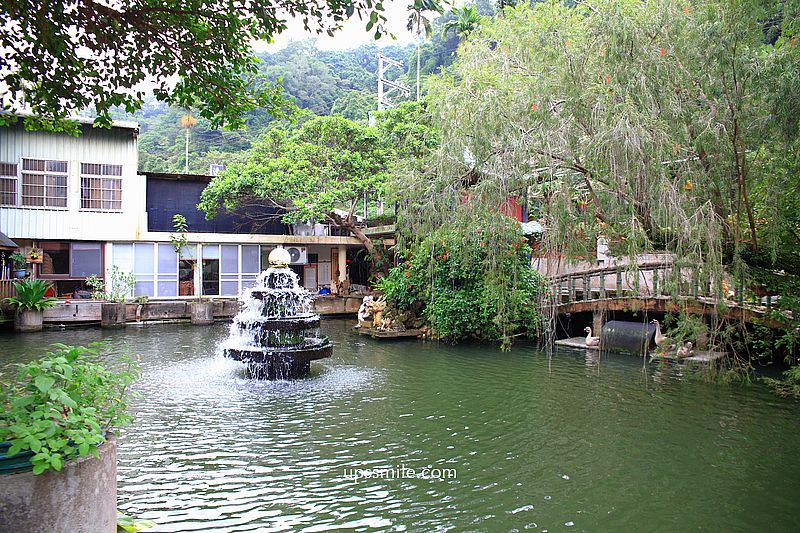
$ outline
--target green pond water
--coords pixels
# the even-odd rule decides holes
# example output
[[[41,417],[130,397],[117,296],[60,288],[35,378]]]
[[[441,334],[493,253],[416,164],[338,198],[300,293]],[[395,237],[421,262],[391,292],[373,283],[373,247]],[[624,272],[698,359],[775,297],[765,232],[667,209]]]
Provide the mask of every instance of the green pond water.
[[[378,342],[350,332],[352,321],[324,320],[321,328],[335,343],[333,358],[313,364],[311,377],[293,382],[261,382],[247,379],[241,366],[216,354],[219,343],[229,334],[225,323],[206,328],[173,325],[131,326],[119,331],[80,329],[23,335],[0,334],[0,367],[39,356],[50,342],[83,343],[104,338],[116,353],[125,350],[141,355],[143,375],[134,404],[135,422],[121,436],[119,455],[119,505],[125,513],[157,521],[156,531],[526,531],[800,531],[800,430],[797,404],[776,397],[762,385],[726,386],[703,383],[675,369],[660,369],[632,356],[608,355],[600,359],[581,350],[556,350],[551,357],[532,346],[516,346],[509,354],[487,345],[450,346],[415,341]],[[395,477],[354,479],[356,473]]]

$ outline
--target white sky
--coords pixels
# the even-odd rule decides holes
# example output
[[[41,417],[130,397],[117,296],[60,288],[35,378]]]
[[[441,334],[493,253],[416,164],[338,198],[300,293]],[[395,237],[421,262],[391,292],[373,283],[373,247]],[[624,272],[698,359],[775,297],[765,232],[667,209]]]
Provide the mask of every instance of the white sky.
[[[374,41],[374,31],[365,32],[366,20],[360,20],[356,15],[344,24],[342,28],[332,38],[326,34],[316,36],[317,47],[326,50],[345,50],[355,48],[364,44],[375,43],[380,47],[394,44],[403,45],[415,42],[414,35],[406,29],[408,14],[407,7],[412,0],[384,0],[384,13],[387,19],[386,28],[397,37],[395,41],[389,36],[384,36],[378,41]],[[272,44],[260,42],[255,44],[254,48],[258,51],[268,51],[273,52],[283,48],[290,42],[315,38],[313,34],[308,33],[303,29],[302,21],[289,18],[288,29],[276,37]],[[443,6],[447,12],[452,8],[452,0],[444,0]],[[466,0],[456,0],[455,5],[463,5]]]

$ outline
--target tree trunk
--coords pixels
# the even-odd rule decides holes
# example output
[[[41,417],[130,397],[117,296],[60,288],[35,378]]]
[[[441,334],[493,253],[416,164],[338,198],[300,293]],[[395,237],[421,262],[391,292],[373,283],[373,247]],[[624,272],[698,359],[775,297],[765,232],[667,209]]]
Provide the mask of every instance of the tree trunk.
[[[331,213],[327,216],[335,225],[352,233],[353,236],[363,244],[370,256],[372,265],[377,268],[379,263],[383,265],[381,269],[385,272],[387,271],[387,266],[383,260],[383,252],[376,248],[372,240],[357,226],[353,222],[351,218],[343,218],[335,213]]]

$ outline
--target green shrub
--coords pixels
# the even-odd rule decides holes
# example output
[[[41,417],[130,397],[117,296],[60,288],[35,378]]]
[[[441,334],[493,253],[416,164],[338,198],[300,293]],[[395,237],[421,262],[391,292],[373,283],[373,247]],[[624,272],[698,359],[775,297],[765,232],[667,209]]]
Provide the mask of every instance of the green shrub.
[[[390,270],[389,275],[375,283],[375,287],[384,294],[391,305],[402,311],[415,311],[439,336],[453,340],[471,337],[490,340],[501,340],[505,347],[514,336],[521,334],[531,336],[538,334],[542,324],[542,317],[539,311],[539,300],[546,286],[540,275],[530,267],[530,249],[524,239],[517,223],[503,215],[486,219],[470,228],[443,228],[424,239],[412,248],[405,261]]]
[[[128,358],[124,358],[124,367],[116,373],[91,360],[99,355],[102,345],[96,343],[85,348],[56,344],[53,351],[39,359],[21,366],[14,381],[0,383],[0,441],[10,441],[9,457],[27,449],[34,453],[31,459],[34,474],[39,474],[49,469],[59,471],[65,462],[78,456],[97,455],[97,447],[106,440],[106,435],[112,428],[126,426],[129,422],[126,399],[128,387],[138,376],[138,367]]]
[[[16,296],[4,299],[9,304],[16,305],[19,310],[25,311],[32,310],[41,311],[55,306],[58,301],[56,298],[46,297],[45,294],[51,286],[48,282],[36,279],[27,279],[22,281],[14,282]]]

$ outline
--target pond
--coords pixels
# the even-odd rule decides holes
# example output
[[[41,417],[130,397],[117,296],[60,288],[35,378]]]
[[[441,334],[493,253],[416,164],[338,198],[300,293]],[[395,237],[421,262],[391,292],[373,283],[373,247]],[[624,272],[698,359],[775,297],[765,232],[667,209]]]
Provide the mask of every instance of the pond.
[[[323,320],[322,329],[335,343],[333,358],[312,364],[312,376],[293,382],[258,382],[246,378],[240,365],[217,356],[217,345],[228,335],[225,323],[203,328],[180,325],[130,326],[122,330],[74,329],[19,336],[0,334],[0,365],[27,360],[42,353],[50,342],[77,344],[105,338],[115,350],[141,354],[143,378],[137,387],[142,396],[134,402],[135,421],[119,442],[119,508],[131,515],[157,521],[156,531],[324,531],[332,529],[410,531],[451,530],[492,531],[567,531],[798,530],[800,526],[800,432],[797,404],[776,397],[762,385],[728,386],[704,383],[674,369],[663,370],[632,356],[603,356],[601,361],[580,350],[555,351],[551,357],[532,346],[518,346],[506,354],[489,345],[445,345],[420,341],[380,342],[356,335],[349,329],[353,321]]]

